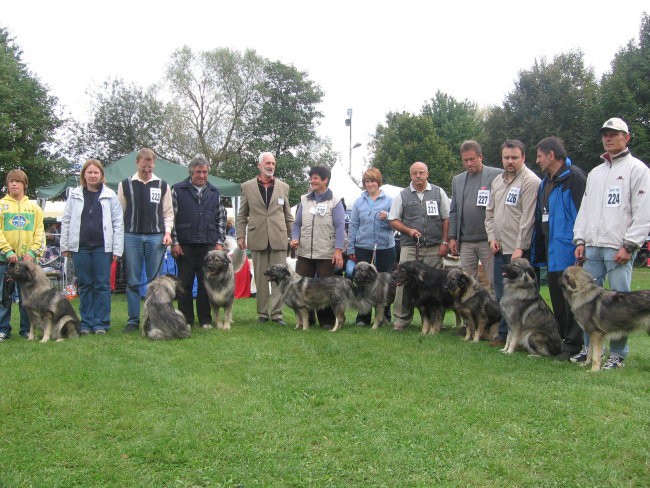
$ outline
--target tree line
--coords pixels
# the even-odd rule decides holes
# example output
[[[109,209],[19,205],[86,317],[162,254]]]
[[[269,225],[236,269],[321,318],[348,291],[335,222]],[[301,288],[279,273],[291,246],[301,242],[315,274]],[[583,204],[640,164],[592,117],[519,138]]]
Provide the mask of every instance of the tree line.
[[[262,57],[252,50],[242,52],[225,48],[196,52],[186,46],[173,52],[160,83],[146,88],[120,79],[110,79],[89,93],[91,110],[87,124],[62,118],[56,97],[25,67],[20,48],[5,29],[0,27],[0,177],[2,182],[10,168],[23,167],[30,177],[30,190],[62,179],[86,158],[93,157],[109,163],[143,146],[150,147],[161,157],[185,165],[195,154],[203,154],[210,160],[212,173],[234,181],[243,181],[256,175],[257,154],[269,149],[278,160],[278,175],[292,186],[292,202],[307,188],[304,169],[315,164],[333,165],[337,158],[329,140],[316,134],[323,114],[317,109],[325,94],[319,85],[296,67]],[[464,139],[477,139],[483,146],[485,163],[500,166],[499,148],[504,139],[521,139],[527,146],[527,164],[535,169],[535,143],[552,134],[563,139],[573,161],[587,171],[598,164],[601,147],[598,130],[605,119],[616,115],[628,121],[633,137],[630,148],[641,160],[650,161],[650,17],[643,13],[638,40],[632,40],[615,54],[610,71],[597,80],[592,68],[585,65],[582,51],[563,53],[550,60],[535,60],[533,66],[520,72],[514,86],[500,106],[482,108],[470,100],[460,100],[440,91],[424,103],[419,113],[391,112],[377,127],[370,144],[370,164],[381,170],[387,183],[403,186],[409,183],[408,168],[415,160],[429,164],[431,180],[449,190],[452,176],[460,171],[458,148]]]

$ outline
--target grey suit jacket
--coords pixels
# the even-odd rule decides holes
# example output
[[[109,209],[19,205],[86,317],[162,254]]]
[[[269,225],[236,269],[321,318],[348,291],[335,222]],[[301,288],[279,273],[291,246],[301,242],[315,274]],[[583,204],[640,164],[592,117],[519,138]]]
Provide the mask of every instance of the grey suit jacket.
[[[241,205],[237,216],[236,227],[236,234],[238,239],[244,237],[247,242],[247,248],[253,251],[265,250],[269,247],[274,250],[287,250],[293,220],[289,199],[289,185],[276,178],[272,196],[267,209],[259,189],[256,177],[241,184]]]
[[[466,171],[455,176],[452,181],[452,197],[450,207],[449,239],[457,239],[460,234],[460,228],[462,219],[463,201],[465,197],[464,190],[468,172]],[[483,165],[481,177],[481,186],[485,186],[489,191],[495,177],[503,173],[503,169]],[[471,198],[476,199],[476,195],[470,195]],[[483,213],[485,216],[485,208],[482,208]]]

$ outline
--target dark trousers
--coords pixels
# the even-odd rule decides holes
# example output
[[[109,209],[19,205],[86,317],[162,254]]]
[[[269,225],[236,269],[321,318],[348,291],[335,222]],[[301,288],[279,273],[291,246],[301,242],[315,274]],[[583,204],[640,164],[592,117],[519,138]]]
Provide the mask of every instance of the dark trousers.
[[[334,275],[334,266],[331,260],[310,259],[298,256],[296,266],[296,273],[304,277],[312,278],[317,276],[322,278]],[[335,315],[331,307],[327,307],[317,312],[318,321],[320,326],[326,328],[330,328],[334,326],[335,322]],[[314,320],[312,313],[310,311],[309,321],[311,326]]]
[[[178,277],[184,292],[178,299],[178,307],[185,317],[188,324],[193,325],[194,319],[193,292],[192,292],[195,275],[198,282],[196,301],[196,306],[199,325],[211,324],[211,311],[207,295],[203,281],[202,263],[208,252],[214,249],[214,245],[185,245],[181,244],[183,255],[176,258],[176,262],[178,267]]]
[[[547,272],[547,282],[551,301],[554,313],[559,325],[559,332],[562,339],[562,352],[575,353],[579,352],[583,344],[583,333],[576,321],[563,295],[559,282],[562,272]]]
[[[376,252],[374,264],[378,272],[392,272],[396,259],[396,251],[394,247],[394,248],[377,250]],[[371,250],[359,248],[355,248],[355,255],[357,262],[371,262],[372,260],[373,251]],[[372,312],[366,314],[358,314],[356,318],[356,322],[363,322],[370,325],[372,318]],[[385,310],[385,317],[389,323],[391,319],[390,305]]]

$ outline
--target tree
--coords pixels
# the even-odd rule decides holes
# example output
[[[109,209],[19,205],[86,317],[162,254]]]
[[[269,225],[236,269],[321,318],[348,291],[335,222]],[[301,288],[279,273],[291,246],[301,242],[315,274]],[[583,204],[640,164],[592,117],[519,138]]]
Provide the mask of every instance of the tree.
[[[64,177],[69,165],[51,152],[54,133],[62,123],[56,112],[57,99],[49,94],[47,90],[35,76],[31,74],[21,59],[22,52],[10,37],[6,29],[0,27],[0,175],[1,181],[0,186],[4,185],[6,175],[11,169],[22,168],[27,174],[30,180],[28,193],[33,195],[36,188],[56,181]]]
[[[156,148],[156,152],[164,156],[167,146],[164,138],[168,116],[168,107],[158,99],[156,89],[152,87],[146,90],[134,84],[128,84],[120,79],[105,81],[101,89],[91,93],[91,121],[85,126],[77,125],[72,130],[75,134],[73,140],[78,157],[99,159],[106,163],[112,162],[135,150],[145,147]]]
[[[593,121],[594,144],[602,150],[597,130],[606,119],[615,116],[623,118],[629,125],[633,138],[630,144],[634,154],[645,162],[650,162],[650,16],[643,14],[641,24],[638,43],[631,41],[617,53],[611,65],[612,69],[611,73],[605,74],[601,81],[600,94],[600,117]]]
[[[557,136],[564,140],[567,150],[572,159],[585,169],[593,158],[593,149],[585,141],[584,134],[593,129],[589,115],[589,107],[597,102],[597,83],[592,69],[585,67],[582,52],[576,51],[556,56],[550,64],[544,59],[535,62],[530,70],[521,71],[513,91],[508,94],[502,107],[491,109],[486,122],[486,142],[484,150],[489,160],[500,161],[499,148],[502,142],[507,139],[519,139],[527,146],[528,165],[534,168],[534,147],[542,138],[552,135]]]
[[[456,170],[456,159],[436,132],[430,117],[425,115],[415,115],[405,112],[387,114],[385,125],[379,125],[371,142],[371,147],[373,151],[372,166],[377,168],[381,171],[384,182],[399,186],[407,186],[410,182],[409,167],[415,162],[421,161],[427,164],[429,169],[429,181],[447,190],[451,189],[451,180]]]
[[[460,146],[465,140],[472,139],[482,143],[484,133],[482,115],[476,104],[466,99],[460,102],[453,97],[438,90],[434,97],[423,106],[421,113],[431,119],[436,133],[444,142],[452,154],[458,154]]]

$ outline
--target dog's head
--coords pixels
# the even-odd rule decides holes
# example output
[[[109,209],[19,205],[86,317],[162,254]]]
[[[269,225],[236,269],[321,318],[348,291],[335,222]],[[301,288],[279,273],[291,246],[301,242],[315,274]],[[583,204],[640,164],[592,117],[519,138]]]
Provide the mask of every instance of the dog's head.
[[[40,270],[40,266],[34,262],[30,261],[20,261],[16,263],[8,263],[7,274],[10,279],[18,284],[22,284],[30,282],[34,280]]]
[[[365,262],[358,262],[355,267],[352,276],[352,280],[355,285],[358,285],[372,283],[376,281],[378,276],[378,273],[376,268],[373,264]]]
[[[289,279],[291,275],[291,272],[287,266],[282,264],[276,264],[269,267],[264,273],[268,281],[278,284],[283,282]]]
[[[424,284],[427,267],[427,265],[420,261],[415,260],[413,261],[407,261],[399,264],[399,265],[392,275],[395,282],[398,286],[421,286]]]
[[[446,283],[446,289],[453,295],[461,295],[471,287],[474,281],[474,278],[460,268],[453,268],[448,272]]]
[[[573,293],[582,289],[591,284],[594,284],[594,277],[582,267],[578,266],[570,266],[564,270],[559,280],[559,283],[562,289],[567,293]]]
[[[204,275],[208,277],[214,277],[226,274],[232,262],[230,256],[225,251],[217,250],[213,250],[208,252],[203,261],[203,265]]]
[[[172,275],[161,275],[152,281],[147,288],[147,297],[155,297],[155,300],[161,302],[171,301],[179,296],[184,294],[184,290],[180,284],[178,278]]]
[[[528,260],[524,258],[514,259],[510,264],[503,266],[503,272],[502,274],[505,279],[505,283],[512,283],[516,282],[527,283],[536,283],[536,275],[534,269]]]

